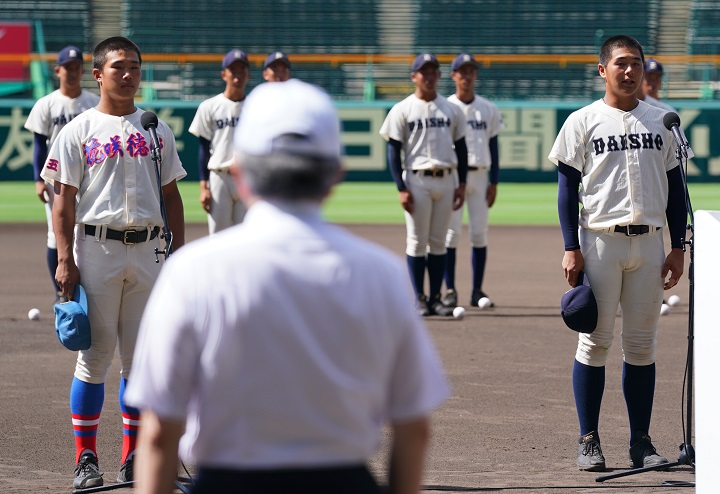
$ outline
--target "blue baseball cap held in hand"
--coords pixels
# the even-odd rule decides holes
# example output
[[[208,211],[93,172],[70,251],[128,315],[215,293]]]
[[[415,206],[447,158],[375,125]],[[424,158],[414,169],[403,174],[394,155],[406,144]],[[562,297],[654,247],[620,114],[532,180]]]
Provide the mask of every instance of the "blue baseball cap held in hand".
[[[596,329],[598,318],[598,309],[596,300],[592,290],[582,272],[580,272],[576,286],[567,291],[561,298],[561,315],[566,325],[573,330],[582,333],[591,333]]]
[[[77,284],[74,291],[73,300],[69,301],[56,303],[53,308],[56,318],[56,332],[60,343],[68,349],[74,351],[90,349],[91,343],[91,335],[90,324],[88,316],[88,308],[87,297],[84,289],[81,285]]]

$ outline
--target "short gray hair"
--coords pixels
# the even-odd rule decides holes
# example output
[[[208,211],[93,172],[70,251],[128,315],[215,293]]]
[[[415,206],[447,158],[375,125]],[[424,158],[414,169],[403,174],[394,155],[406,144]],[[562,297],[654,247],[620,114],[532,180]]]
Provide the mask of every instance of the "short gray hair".
[[[296,201],[301,200],[320,200],[324,198],[340,178],[340,161],[333,158],[315,157],[277,152],[269,155],[257,156],[242,153],[239,157],[239,163],[244,172],[244,179],[253,193],[264,198]]]

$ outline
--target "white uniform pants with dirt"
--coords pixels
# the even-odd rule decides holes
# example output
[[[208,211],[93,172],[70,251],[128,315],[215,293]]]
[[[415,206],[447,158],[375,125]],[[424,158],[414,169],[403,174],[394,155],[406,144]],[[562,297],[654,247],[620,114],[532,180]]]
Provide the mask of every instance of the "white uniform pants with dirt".
[[[446,238],[446,247],[457,249],[462,230],[463,211],[467,206],[468,214],[468,224],[471,246],[475,248],[486,247],[488,242],[489,218],[489,208],[487,202],[487,190],[489,183],[489,176],[488,169],[481,169],[472,171],[468,171],[464,206],[452,213],[450,224]]]
[[[634,366],[646,366],[655,362],[656,337],[663,294],[662,266],[665,260],[662,229],[646,234],[629,237],[620,233],[606,233],[581,229],[580,237],[585,266],[584,270],[597,301],[598,309],[598,325],[592,334],[580,334],[576,357],[579,362],[595,367],[604,366],[613,340],[615,321],[619,303],[622,311],[621,336],[624,361]]]
[[[79,351],[76,365],[75,376],[82,381],[93,384],[103,383],[113,359],[117,343],[121,364],[121,375],[128,379],[140,322],[149,295],[163,263],[164,256],[160,255],[160,263],[155,263],[154,248],[160,248],[159,237],[143,243],[127,245],[118,240],[103,239],[104,228],[97,228],[95,236],[85,235],[81,225],[76,231],[75,256],[81,278],[80,282],[86,290],[88,301],[88,315],[91,328],[91,347],[87,350]]]
[[[209,175],[209,186],[212,199],[211,212],[208,216],[209,233],[212,234],[242,222],[247,210],[237,194],[236,186],[232,177],[227,171],[213,171]]]
[[[448,168],[442,177],[434,177],[408,171],[404,172],[404,179],[413,198],[414,210],[413,214],[405,213],[407,233],[407,241],[406,254],[413,257],[423,257],[427,254],[440,255],[446,254],[445,241],[452,211],[455,183],[453,175]]]

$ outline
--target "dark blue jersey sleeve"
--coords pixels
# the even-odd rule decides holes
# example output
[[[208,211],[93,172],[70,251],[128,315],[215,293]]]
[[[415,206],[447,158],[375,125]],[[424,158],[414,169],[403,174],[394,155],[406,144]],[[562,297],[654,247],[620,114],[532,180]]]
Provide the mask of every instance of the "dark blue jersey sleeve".
[[[575,250],[580,248],[578,231],[579,219],[579,187],[581,179],[581,172],[559,161],[558,166],[558,211],[559,219],[566,251]]]
[[[48,152],[47,141],[47,136],[36,133],[34,135],[33,162],[34,181],[41,181],[43,180],[40,175],[46,161]]]
[[[468,158],[467,147],[466,142],[464,137],[454,143],[455,147],[455,152],[457,157],[458,163],[457,167],[459,183],[465,184],[467,180],[468,164]]]
[[[682,248],[682,243],[686,234],[687,216],[686,192],[680,165],[667,172],[668,184],[668,199],[666,211],[666,215],[672,248]]]
[[[198,156],[198,166],[199,176],[201,181],[209,181],[209,173],[208,164],[210,157],[210,141],[202,137],[199,137]]]
[[[407,189],[407,187],[402,178],[402,172],[401,151],[402,143],[393,139],[389,139],[387,145],[387,159],[391,174],[398,190],[403,191]]]
[[[497,184],[499,180],[499,156],[498,137],[496,136],[491,138],[489,142],[489,146],[491,158],[491,165],[489,175],[489,180],[491,184]]]

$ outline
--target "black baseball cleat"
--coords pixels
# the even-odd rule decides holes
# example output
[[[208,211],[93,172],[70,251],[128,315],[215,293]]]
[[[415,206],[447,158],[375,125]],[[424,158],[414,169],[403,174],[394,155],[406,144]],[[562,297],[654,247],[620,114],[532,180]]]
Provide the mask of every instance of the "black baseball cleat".
[[[489,301],[490,299],[490,303],[489,307],[495,307],[495,305],[493,301],[480,289],[477,288],[473,289],[470,302],[473,307],[478,307],[478,302],[482,297],[488,298]]]
[[[669,463],[668,459],[658,454],[651,442],[651,438],[645,433],[638,432],[637,435],[638,438],[635,443],[630,446],[629,453],[630,465],[634,468],[652,467],[664,464]]]
[[[445,295],[442,300],[443,305],[453,308],[458,305],[458,299],[457,292],[453,289],[448,289]]]
[[[130,457],[123,463],[118,474],[117,481],[121,483],[128,482],[134,482],[134,476],[133,467],[134,457]]]
[[[596,430],[581,437],[578,442],[577,466],[580,470],[585,471],[600,472],[605,470],[606,464],[600,444],[599,435]]]
[[[98,487],[103,485],[103,475],[99,469],[97,457],[91,453],[86,453],[81,456],[80,460],[76,466],[74,472],[74,476],[73,487],[76,489],[82,489],[92,487]]]
[[[441,299],[441,295],[439,293],[432,296],[428,304],[429,306],[430,315],[448,316],[452,318],[454,307],[449,307],[443,304]]]
[[[430,315],[430,311],[426,295],[422,294],[418,294],[415,303],[415,307],[417,312],[420,317],[426,317]]]

